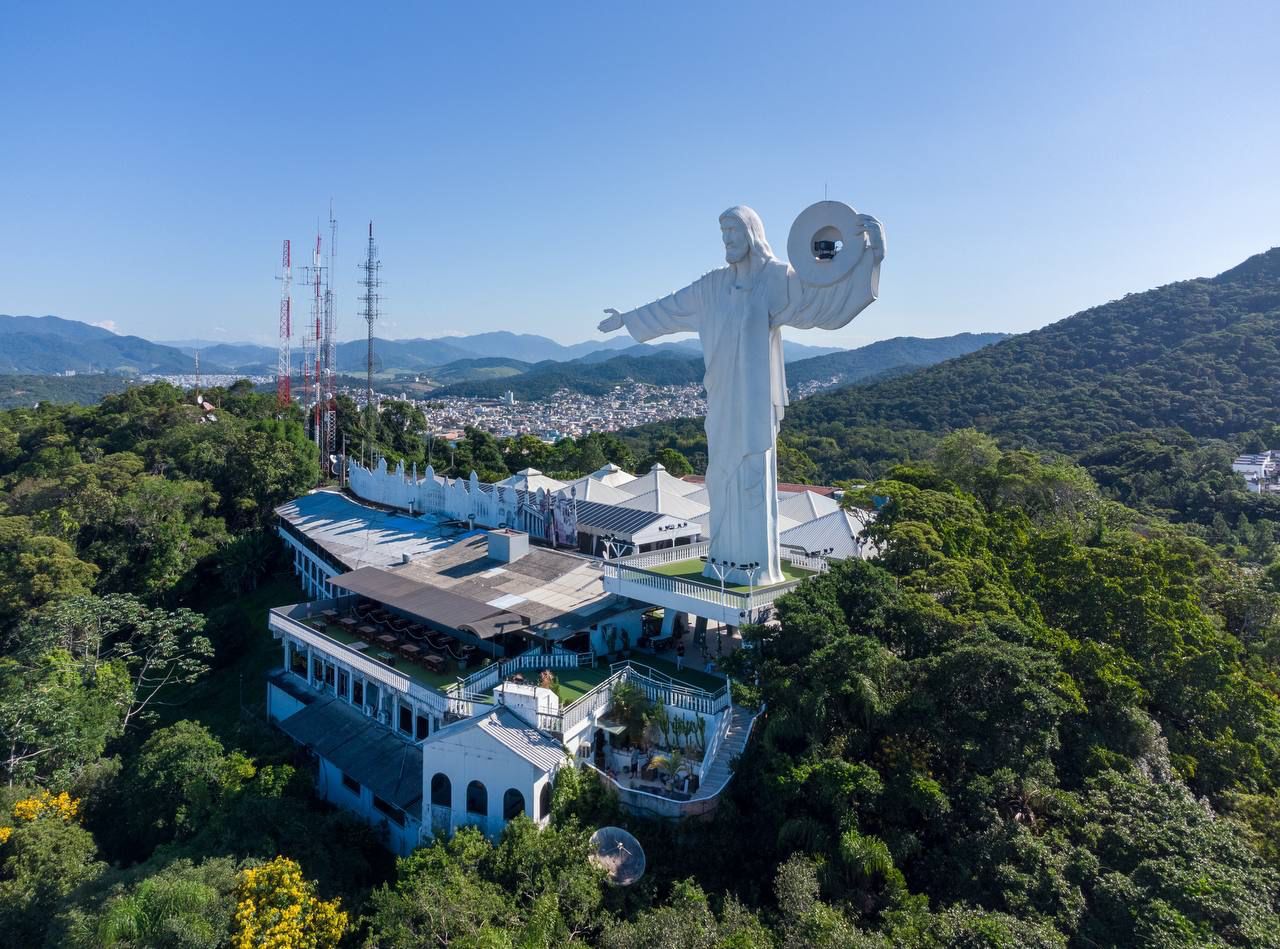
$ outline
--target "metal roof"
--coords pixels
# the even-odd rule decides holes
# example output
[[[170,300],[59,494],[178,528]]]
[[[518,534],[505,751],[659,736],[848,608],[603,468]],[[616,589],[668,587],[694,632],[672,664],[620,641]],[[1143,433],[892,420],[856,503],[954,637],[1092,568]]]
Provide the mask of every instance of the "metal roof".
[[[444,525],[440,519],[432,515],[413,517],[360,504],[339,493],[318,490],[276,507],[275,513],[293,530],[302,534],[351,571],[364,566],[390,566],[401,563],[405,554],[416,557],[447,545],[466,532]]]
[[[780,543],[784,546],[799,548],[809,552],[832,548],[831,558],[839,560],[860,557],[863,549],[857,538],[865,525],[858,513],[842,510],[837,510],[780,533]]]
[[[499,705],[492,710],[450,725],[434,733],[423,742],[426,747],[437,741],[459,737],[469,731],[474,730],[489,736],[526,761],[544,772],[556,770],[567,756],[560,741],[530,725],[505,706]]]
[[[407,575],[374,567],[365,567],[329,580],[331,586],[358,594],[447,630],[465,630],[483,639],[488,639],[501,632],[512,632],[527,625],[525,618],[483,602],[426,584]]]
[[[423,754],[420,747],[398,737],[387,728],[336,697],[326,697],[300,710],[279,722],[279,727],[294,740],[307,747],[377,795],[419,819],[422,797]]]
[[[667,515],[654,511],[621,507],[617,505],[588,501],[577,501],[577,521],[579,528],[585,527],[598,531],[625,534],[636,533]]]

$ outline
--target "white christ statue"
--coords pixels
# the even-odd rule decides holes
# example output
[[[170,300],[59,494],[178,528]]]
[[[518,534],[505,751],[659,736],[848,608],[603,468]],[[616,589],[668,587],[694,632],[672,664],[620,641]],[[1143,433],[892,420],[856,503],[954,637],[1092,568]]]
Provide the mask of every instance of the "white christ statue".
[[[843,233],[841,278],[828,285],[807,284],[791,265],[776,258],[767,240],[761,219],[750,207],[738,206],[725,211],[719,219],[727,266],[711,271],[687,287],[654,302],[626,312],[610,309],[598,328],[605,333],[625,327],[639,343],[670,333],[695,332],[700,336],[705,368],[704,384],[708,405],[705,423],[709,460],[705,478],[710,504],[710,559],[729,567],[726,582],[763,585],[782,581],[778,531],[776,437],[788,401],[780,327],[840,329],[877,298],[879,269],[884,255],[883,228],[873,216],[850,213],[856,233]],[[704,575],[716,576],[710,563]]]

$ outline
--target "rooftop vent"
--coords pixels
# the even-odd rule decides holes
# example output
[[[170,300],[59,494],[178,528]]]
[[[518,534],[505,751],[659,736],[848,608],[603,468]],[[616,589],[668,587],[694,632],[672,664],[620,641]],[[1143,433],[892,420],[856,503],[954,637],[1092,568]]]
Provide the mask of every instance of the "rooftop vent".
[[[527,533],[506,529],[498,529],[488,532],[488,557],[503,563],[511,563],[520,559],[529,552],[529,538]]]

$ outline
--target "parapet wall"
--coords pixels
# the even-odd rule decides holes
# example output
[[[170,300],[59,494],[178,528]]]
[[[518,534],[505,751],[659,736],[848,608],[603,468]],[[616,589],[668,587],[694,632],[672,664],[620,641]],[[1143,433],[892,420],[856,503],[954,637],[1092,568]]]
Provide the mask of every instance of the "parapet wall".
[[[468,480],[438,477],[430,465],[420,479],[415,466],[407,474],[402,461],[391,471],[383,457],[371,471],[352,460],[348,460],[348,487],[358,497],[379,504],[415,513],[431,513],[486,528],[506,527],[543,536],[542,491],[527,499],[520,497],[526,493],[507,486],[482,486],[475,471]]]

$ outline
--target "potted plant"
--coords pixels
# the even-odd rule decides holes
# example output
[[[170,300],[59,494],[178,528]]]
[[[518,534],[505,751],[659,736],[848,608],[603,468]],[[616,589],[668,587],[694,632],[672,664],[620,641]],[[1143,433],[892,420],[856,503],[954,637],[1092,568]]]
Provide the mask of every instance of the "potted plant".
[[[672,727],[673,723],[671,717],[668,713],[662,700],[658,699],[647,717],[649,723],[661,737],[665,746],[672,747]]]
[[[622,641],[622,654],[624,659],[629,659],[631,654],[631,644],[629,631],[624,629],[621,631]]]
[[[639,687],[631,683],[625,682],[614,689],[611,697],[612,715],[615,720],[626,727],[628,736],[634,742],[638,742],[643,734],[649,706],[648,699]]]

